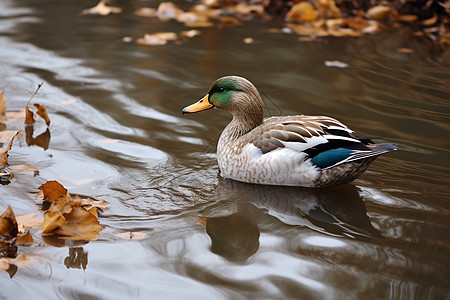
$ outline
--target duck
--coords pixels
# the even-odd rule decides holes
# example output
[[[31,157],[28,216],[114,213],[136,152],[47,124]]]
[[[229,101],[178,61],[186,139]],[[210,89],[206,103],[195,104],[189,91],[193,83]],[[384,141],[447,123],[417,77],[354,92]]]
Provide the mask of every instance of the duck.
[[[219,109],[232,114],[232,119],[220,135],[217,146],[217,160],[221,176],[227,178],[242,182],[266,185],[297,186],[311,188],[319,188],[350,183],[360,176],[378,156],[397,149],[395,145],[390,143],[374,143],[371,139],[357,136],[354,131],[336,119],[326,116],[317,116],[299,115],[264,117],[263,101],[256,87],[248,80],[239,76],[227,76],[216,79],[205,96],[182,110],[182,114],[189,114],[211,109]]]

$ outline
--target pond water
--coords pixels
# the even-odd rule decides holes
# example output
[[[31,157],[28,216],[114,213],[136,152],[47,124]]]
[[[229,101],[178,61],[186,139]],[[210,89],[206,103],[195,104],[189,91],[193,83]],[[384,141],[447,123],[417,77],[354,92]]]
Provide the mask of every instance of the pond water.
[[[201,29],[201,35],[181,43],[155,47],[122,42],[124,37],[140,37],[147,33],[187,30],[182,24],[135,16],[132,12],[135,7],[156,6],[158,2],[132,1],[124,3],[122,14],[106,16],[80,16],[82,10],[96,4],[91,1],[6,1],[0,3],[0,90],[4,90],[8,103],[7,111],[21,111],[40,81],[45,83],[32,102],[46,105],[51,119],[48,148],[27,144],[24,134],[15,141],[9,157],[10,165],[29,164],[40,171],[16,170],[11,183],[0,187],[0,211],[11,205],[16,215],[40,212],[40,204],[34,200],[39,186],[49,180],[58,180],[74,194],[106,200],[110,205],[98,218],[105,227],[97,240],[84,243],[43,239],[37,228],[31,230],[36,242],[29,246],[20,246],[18,251],[37,259],[35,264],[19,268],[11,279],[7,272],[0,272],[0,299],[369,299],[448,299],[450,290],[450,199],[448,195],[450,164],[450,82],[449,53],[440,50],[424,37],[413,37],[408,30],[400,28],[392,31],[358,38],[323,38],[309,42],[299,41],[296,35],[268,32],[272,28],[283,28],[282,20],[251,20],[235,27],[217,26]],[[323,190],[251,185],[220,179],[215,152],[217,139],[231,117],[216,110],[182,117],[181,109],[201,98],[216,78],[231,74],[247,77],[258,87],[264,98],[267,115],[304,114],[334,116],[363,136],[378,137],[398,145],[399,150],[377,159],[364,175],[351,184]],[[47,131],[46,125],[39,121],[34,128],[34,138]],[[122,239],[116,235],[125,232],[139,233],[139,239]],[[6,124],[6,130],[23,129],[22,120]],[[346,68],[325,66],[325,61],[336,61],[348,64]],[[243,42],[250,36],[257,42],[249,45]],[[399,48],[413,49],[412,53],[397,52]]]

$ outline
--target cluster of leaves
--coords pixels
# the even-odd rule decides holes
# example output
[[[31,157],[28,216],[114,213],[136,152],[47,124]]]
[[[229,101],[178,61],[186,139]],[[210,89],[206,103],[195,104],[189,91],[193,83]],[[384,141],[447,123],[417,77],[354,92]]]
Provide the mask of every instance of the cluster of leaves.
[[[368,1],[356,0],[299,0],[293,1],[271,0],[267,1],[259,0],[250,1],[228,0],[203,0],[193,5],[187,12],[171,2],[161,2],[157,8],[144,7],[134,10],[136,16],[156,18],[162,21],[174,20],[192,28],[210,27],[217,25],[233,26],[240,25],[244,21],[256,16],[265,19],[271,18],[275,14],[281,14],[287,23],[287,27],[283,29],[275,29],[270,32],[291,32],[300,35],[302,40],[310,40],[317,37],[330,36],[338,37],[359,36],[366,34],[373,34],[391,25],[398,26],[402,23],[409,23],[417,28],[416,35],[425,35],[437,41],[442,45],[450,45],[450,38],[449,31],[450,1],[435,0],[421,1],[395,1],[389,2],[381,0]],[[202,34],[199,30],[192,29],[178,34],[173,32],[148,33],[140,38],[124,37],[125,42],[134,42],[145,45],[164,45],[169,41],[184,43],[186,39]],[[83,10],[81,14],[88,14],[107,15],[122,12],[122,8],[105,5],[106,0],[102,0],[94,7]],[[252,43],[257,42],[251,38],[245,38],[244,43]]]
[[[27,103],[26,108],[18,112],[6,112],[6,98],[3,91],[0,91],[0,143],[8,145],[5,148],[0,150],[0,184],[6,184],[10,183],[10,179],[14,176],[11,169],[25,169],[37,172],[39,169],[25,165],[9,166],[8,159],[8,153],[11,149],[13,144],[14,138],[25,133],[26,137],[26,141],[29,146],[36,145],[46,149],[48,148],[50,140],[50,132],[48,127],[50,123],[50,120],[45,106],[40,104],[33,104],[36,109],[35,112],[29,108],[29,104],[42,85],[41,82],[36,90]],[[35,115],[41,117],[45,122],[47,126],[47,130],[36,137],[33,136],[34,133]],[[18,130],[6,130],[6,124],[14,122],[23,118],[24,120],[25,132]]]
[[[15,274],[18,266],[23,266],[32,263],[37,260],[24,254],[18,254],[18,245],[34,243],[33,237],[26,228],[39,227],[45,242],[52,245],[59,246],[64,243],[64,240],[79,241],[84,243],[87,241],[96,239],[103,227],[98,220],[98,209],[104,209],[109,205],[103,200],[99,201],[88,198],[83,200],[78,196],[71,197],[66,188],[57,181],[49,181],[39,187],[36,199],[42,202],[44,217],[41,217],[36,213],[16,217],[10,205],[0,217],[0,270],[8,271],[11,277]]]

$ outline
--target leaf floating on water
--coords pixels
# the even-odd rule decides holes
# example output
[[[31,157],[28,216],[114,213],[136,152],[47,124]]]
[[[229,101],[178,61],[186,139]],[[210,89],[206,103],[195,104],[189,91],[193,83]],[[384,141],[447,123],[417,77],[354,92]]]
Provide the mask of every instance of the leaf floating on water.
[[[381,19],[386,18],[391,11],[391,8],[388,6],[379,5],[369,9],[366,13],[366,17],[369,19],[373,19],[377,20]]]
[[[39,227],[41,226],[43,222],[43,218],[37,215],[39,214],[35,213],[31,213],[24,215],[16,216],[17,223],[20,225],[21,225],[26,228]]]
[[[349,66],[348,64],[340,61],[334,60],[336,61],[325,61],[325,66],[329,67],[346,68]]]
[[[56,181],[47,181],[46,183],[41,185],[38,189],[42,191],[43,193],[43,200],[52,201],[53,201],[69,193],[68,192],[67,190],[63,185]]]
[[[313,5],[307,2],[302,2],[295,4],[289,11],[286,16],[287,20],[291,22],[310,22],[314,21],[318,18],[319,14],[318,13],[315,9]]]
[[[37,109],[37,114],[45,120],[47,127],[50,123],[50,121],[48,116],[47,111],[44,105],[38,104],[34,104],[34,105]]]
[[[0,117],[5,116],[6,112],[6,98],[4,94],[3,90],[0,90]]]
[[[97,207],[102,208],[106,208],[108,204],[104,201],[96,201],[91,199],[83,200],[77,196],[73,197],[68,193],[66,188],[56,181],[50,181],[38,187],[42,193],[40,196],[38,192],[37,198],[53,202],[45,213],[44,220],[41,227],[41,232],[46,235],[57,235],[60,239],[83,240],[91,240],[97,238],[100,231],[103,227],[98,221]]]
[[[8,151],[11,150],[14,138],[19,134],[19,131],[16,131],[16,132],[11,138],[6,148],[4,149],[0,149],[0,166],[8,166]]]
[[[9,205],[8,208],[4,211],[2,215],[0,215],[0,241],[3,240],[9,240],[16,237],[18,233],[18,225],[14,214],[11,207]]]
[[[83,10],[81,14],[86,15],[100,15],[105,16],[113,13],[117,14],[122,12],[122,9],[118,7],[108,6],[107,7],[104,0],[102,0],[95,6],[91,8]]]
[[[434,14],[431,18],[423,20],[420,24],[423,26],[427,26],[426,27],[434,25],[439,19],[437,14],[435,12]]]

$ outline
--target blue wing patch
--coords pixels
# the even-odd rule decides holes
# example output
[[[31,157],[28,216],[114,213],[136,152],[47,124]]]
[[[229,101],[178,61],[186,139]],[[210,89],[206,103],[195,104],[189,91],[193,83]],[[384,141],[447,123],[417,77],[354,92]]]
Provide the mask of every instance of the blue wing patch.
[[[345,160],[346,159],[353,154],[353,150],[345,149],[341,148],[339,149],[334,149],[322,152],[312,158],[311,161],[313,164],[320,168],[326,168],[334,165],[341,161]]]

